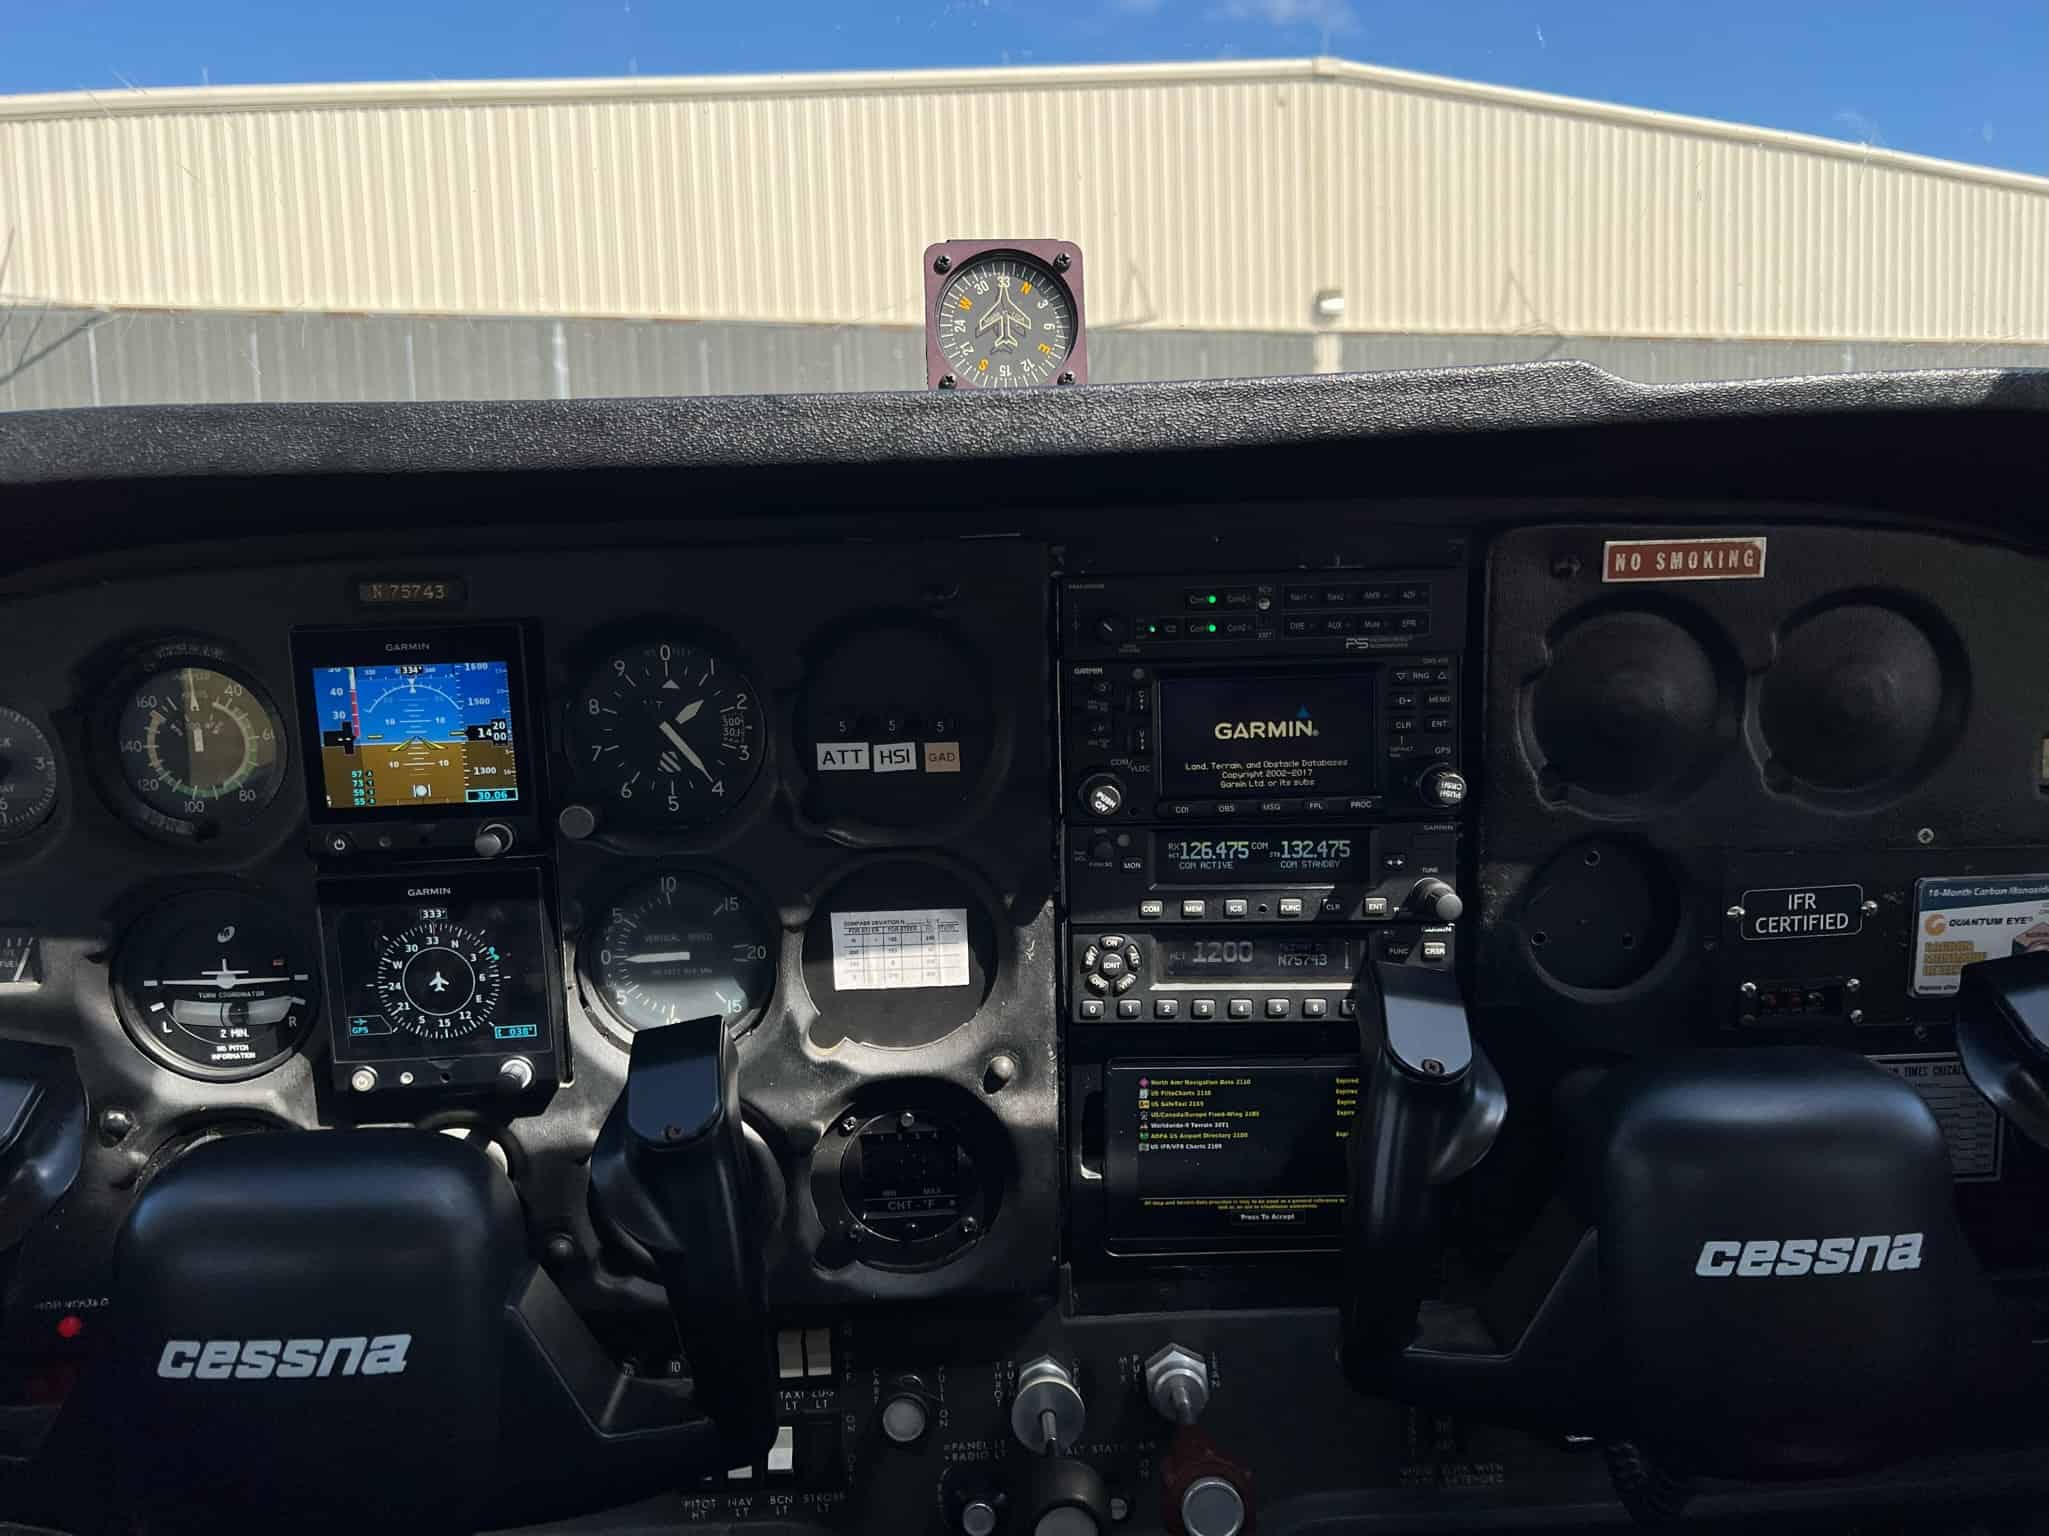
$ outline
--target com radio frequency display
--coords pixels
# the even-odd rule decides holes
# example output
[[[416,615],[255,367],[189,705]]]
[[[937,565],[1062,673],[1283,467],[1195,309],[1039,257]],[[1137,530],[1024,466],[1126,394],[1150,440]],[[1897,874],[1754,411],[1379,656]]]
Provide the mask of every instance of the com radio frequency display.
[[[304,737],[309,809],[319,851],[328,855],[471,851],[495,857],[522,839],[538,845],[538,763],[526,690],[525,635],[517,624],[394,629],[309,630],[296,632],[293,644]]]

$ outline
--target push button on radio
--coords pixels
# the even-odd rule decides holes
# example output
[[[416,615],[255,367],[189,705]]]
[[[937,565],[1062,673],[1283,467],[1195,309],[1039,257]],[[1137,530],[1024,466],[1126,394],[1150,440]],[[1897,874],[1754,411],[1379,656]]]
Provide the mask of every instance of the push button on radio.
[[[1230,999],[1227,1006],[1228,1017],[1234,1020],[1250,1020],[1253,1016],[1253,1005],[1251,999],[1245,998]]]

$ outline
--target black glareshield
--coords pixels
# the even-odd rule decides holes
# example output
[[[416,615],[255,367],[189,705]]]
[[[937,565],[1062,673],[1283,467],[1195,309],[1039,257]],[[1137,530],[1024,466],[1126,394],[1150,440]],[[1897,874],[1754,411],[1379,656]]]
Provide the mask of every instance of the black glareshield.
[[[745,1182],[735,1050],[721,1016],[640,1030],[634,1038],[626,1090],[600,1132],[591,1160],[592,1199],[613,1226],[646,1248],[665,1287],[696,1386],[697,1404],[716,1426],[730,1454],[720,1466],[745,1465],[765,1450],[775,1433],[773,1337],[767,1322],[760,1249]]]

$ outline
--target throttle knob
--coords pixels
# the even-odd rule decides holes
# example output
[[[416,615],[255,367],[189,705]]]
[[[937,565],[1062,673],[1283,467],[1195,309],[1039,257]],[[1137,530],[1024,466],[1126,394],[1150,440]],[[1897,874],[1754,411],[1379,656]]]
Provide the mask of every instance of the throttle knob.
[[[1063,1454],[1079,1439],[1086,1421],[1085,1405],[1069,1367],[1051,1355],[1036,1357],[1020,1368],[1016,1395],[1012,1402],[1011,1419],[1014,1434],[1025,1449],[1038,1456],[1051,1450]]]

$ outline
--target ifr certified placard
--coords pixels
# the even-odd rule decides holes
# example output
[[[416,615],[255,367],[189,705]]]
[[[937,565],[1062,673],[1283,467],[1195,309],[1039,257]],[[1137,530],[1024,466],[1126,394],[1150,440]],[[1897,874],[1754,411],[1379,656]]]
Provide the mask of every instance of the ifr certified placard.
[[[848,991],[968,986],[971,978],[966,912],[965,908],[832,912],[833,982],[836,991]]]
[[[1976,962],[2049,947],[2049,873],[2001,877],[1928,877],[1916,881],[1915,934],[1911,980],[1911,993],[1922,997],[1954,995],[1959,989],[1962,969]]]

